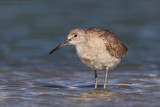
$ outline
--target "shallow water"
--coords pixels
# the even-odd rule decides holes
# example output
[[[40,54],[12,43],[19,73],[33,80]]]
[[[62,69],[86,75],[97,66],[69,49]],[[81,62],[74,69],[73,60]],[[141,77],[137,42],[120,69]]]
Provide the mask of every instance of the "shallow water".
[[[20,1],[16,0],[2,0],[0,3],[0,52],[0,105],[3,107],[54,107],[52,106],[60,107],[64,106],[75,107],[75,106],[82,107],[98,106],[135,107],[135,106],[156,107],[160,106],[160,60],[159,56],[160,52],[159,45],[160,47],[160,19],[159,8],[160,1],[156,0],[152,1],[148,0],[140,0],[128,1],[124,0],[120,1],[116,0],[115,1],[107,0],[109,1],[102,0],[102,2],[85,0],[77,1],[70,0],[68,1],[60,1],[56,0],[52,1],[47,0],[45,1],[28,1],[24,0]],[[123,59],[117,68],[109,72],[107,86],[106,90],[103,89],[104,71],[98,71],[98,89],[94,89],[94,72],[85,65],[81,63],[76,55],[75,50],[73,46],[66,46],[52,55],[48,55],[49,51],[65,40],[69,30],[76,28],[81,28],[86,29],[93,26],[105,29],[109,29],[115,32],[128,47],[129,49],[127,54]]]

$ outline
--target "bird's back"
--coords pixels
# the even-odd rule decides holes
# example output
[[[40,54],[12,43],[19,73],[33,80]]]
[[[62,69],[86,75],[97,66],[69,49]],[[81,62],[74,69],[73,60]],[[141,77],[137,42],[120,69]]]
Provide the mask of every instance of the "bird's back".
[[[90,35],[90,38],[94,38],[95,39],[96,37],[97,43],[99,39],[102,40],[105,45],[106,52],[107,51],[108,51],[110,55],[117,58],[121,58],[121,57],[125,56],[126,53],[128,49],[127,48],[116,35],[116,34],[109,30],[103,30],[93,27],[94,28],[90,28],[86,30],[86,35]],[[96,45],[96,40],[95,43]]]

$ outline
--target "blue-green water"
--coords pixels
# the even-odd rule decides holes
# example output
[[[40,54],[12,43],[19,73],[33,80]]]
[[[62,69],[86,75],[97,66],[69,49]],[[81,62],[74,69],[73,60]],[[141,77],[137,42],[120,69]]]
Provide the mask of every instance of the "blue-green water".
[[[54,0],[47,0],[43,1],[33,0],[1,0],[0,3],[0,106],[5,107],[54,107],[52,106],[61,107],[65,106],[72,107],[94,107],[98,106],[131,107],[139,106],[152,107],[158,107],[160,104],[160,56],[160,48],[159,50],[160,42],[160,16],[159,12],[160,8],[160,1],[156,0],[136,0],[132,1],[122,0],[103,0],[99,1],[93,0],[83,0],[79,1],[71,0],[66,1]],[[77,56],[73,46],[66,46],[52,55],[48,54],[52,49],[65,40],[68,33],[71,29],[78,28],[86,29],[93,26],[103,29],[109,29],[116,33],[119,37],[129,48],[127,55],[123,59],[117,68],[109,72],[107,86],[106,90],[103,89],[104,71],[98,71],[99,82],[98,89],[94,89],[94,72],[89,68],[81,63]]]

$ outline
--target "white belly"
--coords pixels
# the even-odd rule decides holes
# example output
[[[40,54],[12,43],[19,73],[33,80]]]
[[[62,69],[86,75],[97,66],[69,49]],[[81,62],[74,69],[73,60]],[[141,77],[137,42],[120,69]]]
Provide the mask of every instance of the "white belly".
[[[101,58],[93,59],[81,58],[80,56],[81,61],[88,66],[94,70],[99,70],[106,69],[106,67],[109,69],[113,69],[114,68],[120,63],[120,59],[118,59],[106,57],[102,59]]]
[[[115,67],[119,64],[121,59],[120,59],[113,57],[106,51],[103,52],[99,51],[97,53],[92,51],[92,50],[85,51],[83,46],[83,48],[78,47],[78,50],[76,47],[77,53],[82,62],[88,66],[92,69],[95,70],[99,70],[106,69],[106,67],[109,69],[113,69]]]

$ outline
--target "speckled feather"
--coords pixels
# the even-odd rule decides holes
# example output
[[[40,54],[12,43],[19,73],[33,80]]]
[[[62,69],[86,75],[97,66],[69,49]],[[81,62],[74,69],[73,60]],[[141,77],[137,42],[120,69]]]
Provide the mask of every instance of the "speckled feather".
[[[120,40],[116,35],[116,34],[109,30],[103,30],[93,27],[91,28],[90,28],[86,30],[86,34],[92,34],[94,36],[99,36],[99,38],[101,38],[105,41],[106,49],[109,53],[110,55],[117,58],[121,58],[123,55],[124,57],[128,49],[127,48]]]

